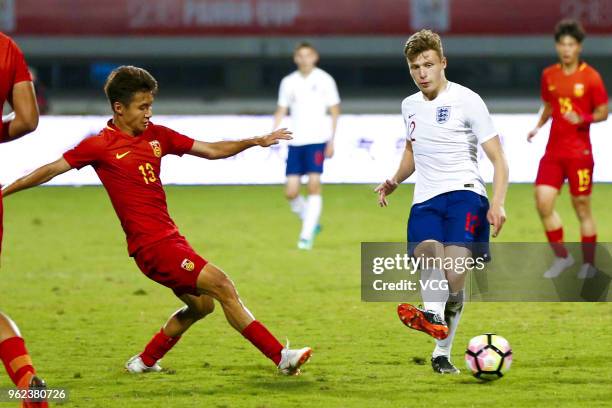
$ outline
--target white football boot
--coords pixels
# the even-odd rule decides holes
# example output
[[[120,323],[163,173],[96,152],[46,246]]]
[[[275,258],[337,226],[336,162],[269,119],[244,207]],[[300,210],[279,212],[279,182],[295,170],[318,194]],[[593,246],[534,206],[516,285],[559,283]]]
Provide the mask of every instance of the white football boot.
[[[281,360],[278,366],[278,372],[283,375],[300,375],[300,367],[308,361],[312,354],[312,350],[310,347],[306,347],[294,350],[289,348],[289,341],[287,341],[287,345],[281,352]]]
[[[598,271],[597,270],[592,264],[588,263],[583,263],[581,267],[577,276],[578,279],[590,279],[596,276]]]
[[[139,354],[131,358],[127,361],[125,365],[125,369],[130,373],[137,374],[141,373],[154,372],[162,372],[162,367],[156,362],[152,367],[146,366]]]
[[[305,239],[301,238],[300,239],[297,244],[297,248],[301,250],[311,250],[313,247],[313,239],[307,240],[309,239]]]
[[[312,238],[311,239],[307,239],[300,237],[300,238],[297,244],[297,248],[301,250],[311,250],[313,247],[315,237],[322,231],[322,226],[319,224],[317,224],[313,232]]]
[[[566,258],[555,257],[553,263],[549,269],[544,273],[543,277],[545,278],[552,279],[558,277],[562,272],[570,267],[574,264],[574,259],[570,253]]]

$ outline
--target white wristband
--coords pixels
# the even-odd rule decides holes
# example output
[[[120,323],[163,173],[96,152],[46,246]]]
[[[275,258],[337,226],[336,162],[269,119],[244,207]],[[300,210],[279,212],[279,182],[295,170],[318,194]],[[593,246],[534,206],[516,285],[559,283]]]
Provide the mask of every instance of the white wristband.
[[[2,116],[2,123],[6,123],[11,121],[15,119],[16,115],[15,116],[15,112],[10,112],[9,114],[5,115]]]

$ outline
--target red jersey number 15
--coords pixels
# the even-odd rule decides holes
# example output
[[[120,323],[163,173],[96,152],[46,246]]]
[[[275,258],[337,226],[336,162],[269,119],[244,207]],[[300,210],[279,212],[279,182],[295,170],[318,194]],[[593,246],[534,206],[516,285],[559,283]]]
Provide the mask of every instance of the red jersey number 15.
[[[560,110],[561,114],[566,114],[567,112],[571,112],[573,109],[571,99],[567,97],[559,97],[558,102],[559,102]]]
[[[586,168],[585,169],[581,169],[577,170],[577,172],[579,179],[579,191],[582,192],[588,190],[591,180],[590,169]]]

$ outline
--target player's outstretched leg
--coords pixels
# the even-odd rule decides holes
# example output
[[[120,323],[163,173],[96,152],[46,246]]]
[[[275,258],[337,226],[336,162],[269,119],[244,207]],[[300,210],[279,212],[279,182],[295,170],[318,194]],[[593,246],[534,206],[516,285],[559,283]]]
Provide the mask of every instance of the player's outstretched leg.
[[[25,346],[25,342],[21,336],[17,326],[8,316],[0,313],[0,357],[8,374],[12,381],[17,387],[22,389],[37,388],[44,388],[45,384],[43,380],[36,376],[36,372],[31,359]],[[37,402],[32,402],[24,401],[21,407],[28,408],[45,408],[49,406],[46,401]]]
[[[137,373],[158,372],[163,370],[158,363],[161,359],[180,339],[183,333],[187,331],[192,325],[214,311],[214,302],[212,297],[205,295],[196,296],[188,294],[184,294],[178,297],[187,305],[178,310],[171,316],[163,327],[152,338],[141,353],[131,358],[125,365],[126,370],[131,373]]]
[[[444,319],[444,313],[446,302],[448,298],[448,288],[440,283],[447,281],[444,272],[438,269],[429,269],[421,271],[420,281],[424,284],[421,292],[423,300],[424,308],[419,308],[410,304],[405,303],[399,305],[397,311],[400,319],[407,327],[424,332],[437,339],[445,339],[448,335],[448,326]]]
[[[565,270],[574,264],[574,259],[569,253],[564,245],[563,230],[562,223],[559,214],[554,210],[554,206],[559,190],[551,186],[545,185],[537,185],[535,191],[536,203],[537,209],[544,227],[548,241],[555,255],[552,266],[542,275],[546,278],[556,278]]]
[[[445,339],[448,335],[448,327],[444,319],[444,311],[449,292],[448,289],[448,283],[444,271],[440,269],[433,268],[429,269],[421,269],[420,274],[421,292],[424,308],[419,308],[409,304],[400,304],[397,310],[400,320],[407,326],[416,330],[422,331],[437,339]],[[440,242],[432,240],[427,240],[420,243],[414,250],[414,256],[423,259],[425,266],[437,266],[435,261],[444,257],[444,247]]]
[[[221,270],[209,262],[199,274],[197,281],[197,288],[204,294],[211,296],[220,302],[227,320],[231,326],[239,332],[266,356],[276,364],[281,374],[290,375],[295,375],[299,374],[301,366],[308,361],[312,353],[312,349],[308,347],[297,349],[290,349],[289,344],[285,347],[273,336],[263,324],[256,320],[249,310],[244,306],[231,279]]]

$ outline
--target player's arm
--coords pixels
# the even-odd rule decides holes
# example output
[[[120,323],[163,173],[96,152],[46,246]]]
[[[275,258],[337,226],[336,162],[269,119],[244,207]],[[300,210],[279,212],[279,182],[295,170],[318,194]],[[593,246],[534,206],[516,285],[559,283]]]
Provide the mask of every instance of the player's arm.
[[[277,108],[273,116],[274,121],[272,131],[276,130],[280,125],[284,117],[288,114],[290,103],[291,97],[286,78],[281,81],[279,88],[277,104]]]
[[[574,111],[570,111],[565,114],[564,117],[566,120],[575,125],[594,123],[604,121],[607,119],[608,115],[608,103],[597,106],[592,113],[588,114],[579,114]]]
[[[273,130],[276,130],[281,123],[284,117],[287,115],[288,111],[288,107],[278,105],[276,110],[274,113],[274,117]]]
[[[506,220],[506,216],[504,206],[506,194],[508,186],[509,172],[508,164],[499,138],[500,137],[496,136],[481,144],[481,145],[487,156],[492,163],[494,168],[493,187],[493,196],[489,210],[487,214],[487,218],[490,224],[494,226],[493,233],[493,237],[497,237],[501,230]]]
[[[247,149],[255,146],[268,147],[272,145],[278,144],[280,140],[288,140],[292,139],[291,134],[285,127],[274,131],[266,135],[247,139],[233,141],[205,142],[196,140],[188,154],[212,160],[225,158],[233,156]]]
[[[13,87],[12,92],[9,98],[9,102],[13,108],[14,116],[11,120],[3,124],[4,128],[0,142],[2,143],[17,139],[33,131],[37,128],[39,119],[39,114],[33,85],[31,81],[22,81],[17,83]]]
[[[407,140],[404,152],[398,169],[392,178],[386,180],[373,190],[378,194],[378,201],[380,206],[383,207],[389,205],[385,197],[392,194],[399,184],[400,184],[414,173],[415,169],[414,156],[413,150],[411,142]]]
[[[325,158],[329,158],[333,157],[334,151],[334,142],[337,126],[338,121],[341,111],[339,103],[335,105],[331,106],[330,105],[329,110],[331,118],[331,125],[332,127],[331,132],[331,136],[329,140],[326,145],[325,154]]]
[[[47,182],[57,176],[66,172],[72,168],[68,162],[62,157],[54,162],[53,162],[43,166],[35,170],[31,173],[17,180],[2,190],[2,195],[7,196],[16,192],[36,186]]]
[[[600,122],[607,120],[609,113],[609,108],[607,103],[597,106],[593,112],[592,117],[593,115],[593,123]]]
[[[531,142],[532,138],[536,136],[541,127],[549,120],[552,114],[552,107],[550,103],[544,102],[539,112],[539,118],[536,127],[529,132],[527,138],[528,142]]]

